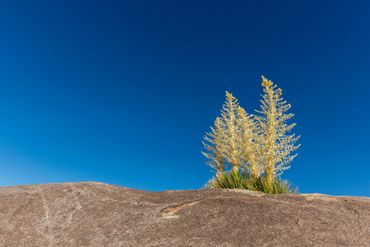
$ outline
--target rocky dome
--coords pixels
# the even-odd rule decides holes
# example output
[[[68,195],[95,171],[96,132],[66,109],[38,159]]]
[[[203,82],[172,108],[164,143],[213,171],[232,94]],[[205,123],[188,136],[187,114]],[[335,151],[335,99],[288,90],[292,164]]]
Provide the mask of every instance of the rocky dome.
[[[370,246],[370,199],[359,197],[339,197],[316,194],[267,195],[262,193],[237,190],[204,190],[182,191],[148,192],[100,183],[90,183],[86,182],[7,187],[0,187],[0,246],[8,247],[75,246],[190,246],[301,246]]]

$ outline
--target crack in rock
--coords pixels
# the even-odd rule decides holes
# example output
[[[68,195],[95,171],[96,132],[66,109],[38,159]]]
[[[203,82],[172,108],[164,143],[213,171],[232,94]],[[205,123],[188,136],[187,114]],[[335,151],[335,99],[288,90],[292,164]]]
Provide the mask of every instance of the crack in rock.
[[[40,227],[44,229],[44,231],[38,228],[36,230],[46,239],[48,243],[48,247],[52,247],[54,244],[54,237],[50,232],[50,208],[49,208],[47,200],[42,190],[39,191],[40,194],[42,205],[44,212],[44,216],[42,220],[41,221]]]
[[[202,201],[200,200],[198,201],[190,202],[174,206],[170,206],[165,208],[160,211],[160,216],[163,218],[171,219],[172,218],[178,218],[179,216],[178,214],[180,210],[181,210],[187,207],[190,207]]]

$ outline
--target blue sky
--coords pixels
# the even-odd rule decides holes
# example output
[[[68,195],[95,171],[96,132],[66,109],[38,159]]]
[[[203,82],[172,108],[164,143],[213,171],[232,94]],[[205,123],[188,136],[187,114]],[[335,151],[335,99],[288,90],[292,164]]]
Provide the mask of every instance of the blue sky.
[[[79,181],[98,181],[154,191],[173,189],[196,189],[205,184],[212,175],[201,153],[203,136],[219,112],[226,90],[231,91],[249,112],[258,107],[261,74],[265,75],[283,88],[285,98],[292,104],[298,125],[294,131],[302,135],[300,153],[283,177],[298,185],[302,193],[314,192],[343,195],[349,194],[370,196],[370,110],[370,3],[366,1],[90,1],[4,1],[0,3],[0,185],[11,185]]]

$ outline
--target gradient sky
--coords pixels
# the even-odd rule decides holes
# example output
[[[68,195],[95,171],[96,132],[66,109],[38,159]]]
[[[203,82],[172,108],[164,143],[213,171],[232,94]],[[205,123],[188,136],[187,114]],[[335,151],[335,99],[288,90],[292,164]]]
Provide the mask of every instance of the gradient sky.
[[[296,184],[303,193],[315,192],[342,195],[370,195],[370,1],[120,1],[45,1],[1,1],[0,6],[0,185],[11,185],[79,181],[98,181],[154,191],[173,189],[194,189],[202,187],[212,175],[201,153],[203,136],[219,112],[226,90],[231,91],[250,113],[257,107],[261,91],[260,76],[265,75],[282,87],[285,98],[292,104],[297,125],[295,132],[302,135],[300,153],[283,177]]]

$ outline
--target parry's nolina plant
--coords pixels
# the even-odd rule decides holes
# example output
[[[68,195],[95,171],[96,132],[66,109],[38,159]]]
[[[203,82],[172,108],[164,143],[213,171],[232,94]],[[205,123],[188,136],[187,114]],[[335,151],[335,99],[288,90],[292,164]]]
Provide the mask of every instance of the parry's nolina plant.
[[[295,152],[300,145],[296,144],[300,136],[291,133],[296,123],[287,123],[294,115],[288,112],[291,107],[282,97],[282,90],[272,83],[273,82],[262,76],[262,83],[263,91],[260,110],[256,110],[257,114],[250,114],[243,108],[239,104],[237,99],[230,93],[226,91],[226,99],[221,111],[221,116],[217,117],[214,124],[211,128],[211,132],[205,134],[203,145],[204,144],[205,149],[202,153],[207,157],[209,165],[216,170],[216,176],[208,183],[208,187],[215,188],[240,188],[261,191],[267,193],[281,193],[294,192],[297,190],[290,187],[289,183],[279,179],[281,174],[290,167],[290,163],[296,156]]]

